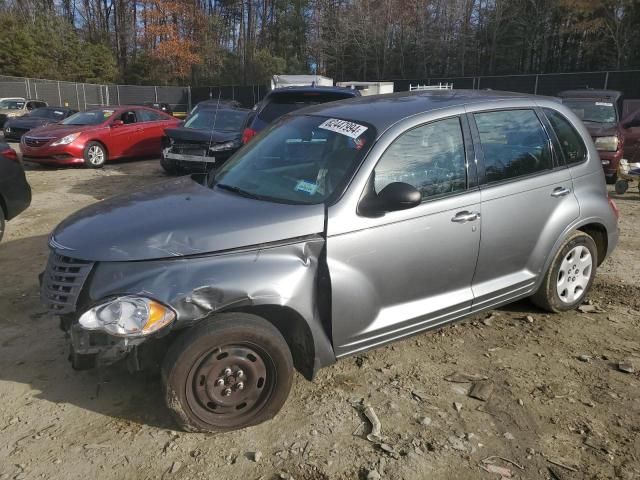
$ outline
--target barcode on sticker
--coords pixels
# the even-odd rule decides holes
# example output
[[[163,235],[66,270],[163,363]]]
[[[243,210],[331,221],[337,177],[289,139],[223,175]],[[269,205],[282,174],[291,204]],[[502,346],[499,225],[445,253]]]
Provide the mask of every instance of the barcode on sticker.
[[[368,127],[352,122],[344,120],[336,119],[329,119],[322,123],[319,128],[335,132],[355,139],[362,135],[368,128]]]

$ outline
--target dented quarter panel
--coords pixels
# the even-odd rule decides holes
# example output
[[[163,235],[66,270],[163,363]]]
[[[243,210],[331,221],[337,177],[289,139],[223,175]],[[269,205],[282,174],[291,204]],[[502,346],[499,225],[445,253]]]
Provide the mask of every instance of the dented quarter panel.
[[[317,279],[319,263],[325,242],[321,235],[311,235],[302,240],[283,241],[253,249],[204,256],[134,262],[103,262],[96,265],[88,291],[89,301],[95,303],[112,296],[128,294],[144,295],[169,305],[177,312],[177,318],[171,329],[177,330],[188,326],[217,312],[246,309],[265,305],[286,307],[296,312],[308,325],[314,344],[314,370],[334,362],[335,358],[328,333],[323,326],[317,303]]]

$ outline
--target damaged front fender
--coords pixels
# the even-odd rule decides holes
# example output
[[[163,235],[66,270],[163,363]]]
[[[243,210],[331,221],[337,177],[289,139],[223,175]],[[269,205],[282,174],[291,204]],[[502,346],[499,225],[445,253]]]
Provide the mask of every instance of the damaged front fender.
[[[321,312],[330,311],[317,303],[327,296],[318,296],[318,290],[323,287],[321,277],[324,240],[320,235],[312,235],[301,239],[267,244],[251,249],[237,250],[203,256],[184,257],[134,262],[102,262],[97,264],[92,275],[87,292],[91,304],[109,297],[124,295],[140,295],[149,297],[172,307],[178,315],[171,328],[175,330],[186,328],[203,319],[222,311],[249,311],[263,316],[276,325],[290,345],[297,366],[308,378],[320,368],[334,362],[335,357],[330,339],[330,320],[322,317]]]

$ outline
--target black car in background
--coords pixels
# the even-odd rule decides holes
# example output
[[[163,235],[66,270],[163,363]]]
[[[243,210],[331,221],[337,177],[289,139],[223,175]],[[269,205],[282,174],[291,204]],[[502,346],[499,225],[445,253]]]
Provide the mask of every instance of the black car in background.
[[[230,107],[226,104],[219,105],[218,103],[201,102],[191,113],[187,120],[179,127],[166,129],[164,143],[161,158],[161,165],[168,174],[177,174],[196,171],[205,172],[219,167],[234,153],[242,146],[241,139],[250,111],[246,109]]]
[[[43,107],[35,109],[28,113],[20,117],[7,119],[4,126],[4,136],[6,140],[20,141],[22,135],[35,128],[54,123],[57,123],[78,112],[77,110],[64,107]]]
[[[145,101],[144,106],[158,110],[162,111],[170,115],[173,115],[173,111],[172,108],[169,103],[163,102],[146,102]]]
[[[26,179],[24,171],[16,152],[5,143],[0,142],[0,240],[2,240],[5,228],[6,221],[10,220],[26,209],[30,205],[31,199],[31,189]]]
[[[288,87],[271,90],[262,101],[257,104],[245,129],[242,136],[243,143],[247,143],[254,136],[283,115],[308,106],[347,99],[360,96],[359,90],[340,87],[329,87],[309,86],[307,87]]]

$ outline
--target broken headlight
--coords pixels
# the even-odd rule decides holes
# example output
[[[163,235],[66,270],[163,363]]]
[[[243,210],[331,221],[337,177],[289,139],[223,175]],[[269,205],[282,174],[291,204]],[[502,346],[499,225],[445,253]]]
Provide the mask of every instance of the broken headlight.
[[[220,143],[210,146],[209,150],[214,152],[219,151],[229,150],[237,147],[238,146],[236,142],[234,141],[229,141],[227,142]]]
[[[124,296],[112,300],[88,310],[80,317],[79,322],[82,327],[87,330],[98,330],[114,336],[133,337],[145,336],[157,331],[172,322],[176,316],[174,311],[160,303],[144,297],[130,296]]]

